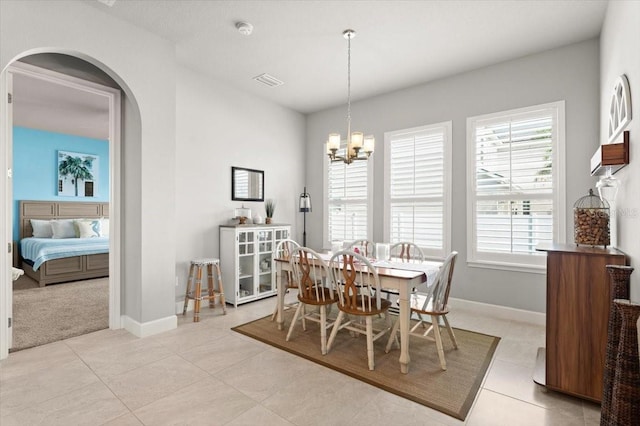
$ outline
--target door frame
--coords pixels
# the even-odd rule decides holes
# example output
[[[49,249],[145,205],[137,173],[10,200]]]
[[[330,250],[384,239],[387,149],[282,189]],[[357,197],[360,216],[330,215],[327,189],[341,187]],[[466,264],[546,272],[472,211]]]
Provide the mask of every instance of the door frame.
[[[109,104],[109,146],[110,172],[109,215],[110,219],[109,262],[109,329],[122,329],[121,308],[121,196],[121,90],[20,62],[12,62],[2,74],[0,81],[0,99],[4,100],[0,106],[0,116],[4,118],[0,124],[0,135],[4,135],[5,143],[4,155],[7,173],[0,173],[0,186],[6,189],[0,212],[4,211],[5,223],[0,226],[0,239],[12,244],[13,217],[12,180],[10,171],[12,167],[11,153],[13,144],[12,131],[13,123],[12,110],[7,101],[13,74],[20,74],[105,97]],[[0,359],[6,358],[11,344],[11,332],[8,321],[12,312],[12,280],[9,272],[13,254],[8,252],[7,256],[0,256],[0,269],[8,272],[0,275],[0,307],[3,313],[0,317]]]

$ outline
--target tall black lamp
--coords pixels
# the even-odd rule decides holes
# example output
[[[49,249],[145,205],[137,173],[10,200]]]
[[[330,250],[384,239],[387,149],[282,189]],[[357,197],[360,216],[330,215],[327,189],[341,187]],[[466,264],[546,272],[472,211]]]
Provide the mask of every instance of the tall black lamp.
[[[306,213],[311,212],[312,210],[310,195],[306,191],[306,187],[304,187],[304,192],[300,194],[299,203],[299,211],[303,213],[303,246],[306,247]]]

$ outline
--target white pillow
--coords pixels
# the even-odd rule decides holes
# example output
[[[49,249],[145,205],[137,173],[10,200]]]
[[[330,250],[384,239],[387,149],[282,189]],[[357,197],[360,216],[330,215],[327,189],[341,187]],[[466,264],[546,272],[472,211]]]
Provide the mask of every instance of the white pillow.
[[[100,228],[100,236],[105,237],[109,237],[109,218],[101,218],[100,223],[101,221]]]
[[[78,219],[73,222],[75,230],[75,236],[79,238],[91,238],[100,236],[100,227],[101,221],[98,219]]]
[[[52,238],[53,232],[50,220],[46,220],[30,219],[31,224],[33,232],[33,237],[38,238]]]
[[[61,220],[52,220],[51,225],[53,232],[52,238],[56,239],[71,238],[75,238],[76,234],[74,226],[74,219],[63,219]]]

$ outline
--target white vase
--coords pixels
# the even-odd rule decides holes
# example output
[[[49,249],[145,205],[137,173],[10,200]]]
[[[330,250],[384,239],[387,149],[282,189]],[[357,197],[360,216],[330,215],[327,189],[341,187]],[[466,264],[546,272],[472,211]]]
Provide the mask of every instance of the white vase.
[[[264,222],[264,221],[263,217],[258,214],[256,214],[253,218],[253,223],[256,224],[263,224]]]

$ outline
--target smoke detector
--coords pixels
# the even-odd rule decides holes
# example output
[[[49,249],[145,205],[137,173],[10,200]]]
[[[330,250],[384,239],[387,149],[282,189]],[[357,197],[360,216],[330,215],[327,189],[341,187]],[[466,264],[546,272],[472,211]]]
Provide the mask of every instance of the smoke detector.
[[[249,23],[245,22],[238,22],[234,25],[240,33],[246,36],[248,36],[252,33],[253,27],[253,25]]]

